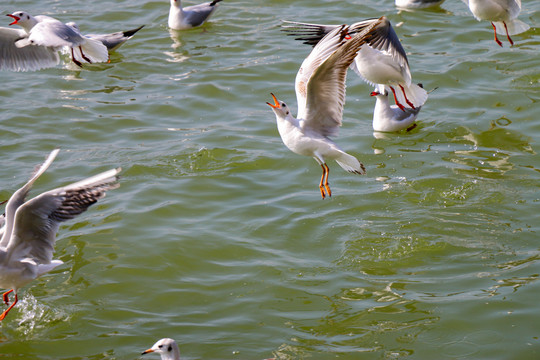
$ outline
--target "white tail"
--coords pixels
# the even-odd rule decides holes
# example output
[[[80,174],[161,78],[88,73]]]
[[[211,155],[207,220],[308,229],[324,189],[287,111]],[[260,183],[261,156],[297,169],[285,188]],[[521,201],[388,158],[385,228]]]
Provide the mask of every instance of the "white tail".
[[[517,19],[515,19],[511,21],[507,21],[506,23],[508,30],[508,34],[510,35],[514,35],[522,33],[526,31],[530,28],[530,26],[522,21]],[[506,31],[503,23],[501,22],[494,22],[496,28],[496,32],[499,34],[506,35]]]
[[[106,62],[109,60],[109,56],[108,51],[105,45],[97,40],[86,38],[84,43],[78,47],[74,47],[73,50],[74,58],[78,61],[82,63],[91,63]]]
[[[334,160],[343,168],[343,169],[349,172],[358,174],[363,175],[366,173],[364,165],[355,158],[355,157],[344,152],[342,152],[340,157]]]
[[[404,86],[405,91],[407,98],[414,106],[416,108],[423,106],[427,100],[428,94],[426,90],[416,84],[412,83],[408,87]],[[404,107],[410,107],[406,101],[402,91],[398,86],[394,88],[398,100]]]

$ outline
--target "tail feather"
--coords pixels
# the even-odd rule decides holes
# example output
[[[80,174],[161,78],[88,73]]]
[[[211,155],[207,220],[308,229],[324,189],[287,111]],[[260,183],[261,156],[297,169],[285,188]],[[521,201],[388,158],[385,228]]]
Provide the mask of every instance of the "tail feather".
[[[74,59],[82,63],[90,63],[107,62],[109,59],[109,55],[107,47],[101,42],[97,40],[93,39],[86,38],[85,42],[77,48],[73,48]]]
[[[210,4],[210,6],[214,6],[218,3],[222,1],[223,0],[213,0]]]
[[[529,25],[518,19],[515,19],[511,21],[507,21],[506,23],[508,30],[508,34],[510,35],[514,35],[522,33],[528,30],[530,27]],[[506,31],[503,23],[501,22],[494,22],[496,28],[496,32],[499,34],[506,35]]]
[[[427,100],[428,94],[426,90],[416,84],[412,83],[408,87],[404,86],[404,87],[407,98],[414,106],[416,108],[423,106]],[[410,107],[406,101],[406,100],[401,89],[395,89],[397,98],[400,103],[406,107]]]
[[[360,162],[355,157],[344,152],[343,152],[339,158],[335,159],[338,164],[345,170],[351,173],[355,173],[357,174],[364,175],[366,172],[364,165]]]

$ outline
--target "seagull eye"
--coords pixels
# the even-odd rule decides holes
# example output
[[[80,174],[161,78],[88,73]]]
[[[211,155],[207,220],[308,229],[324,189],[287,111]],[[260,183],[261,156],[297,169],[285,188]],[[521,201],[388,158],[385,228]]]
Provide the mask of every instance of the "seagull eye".
[[[282,108],[285,108],[286,106],[286,104],[284,103],[282,103]]]
[[[172,346],[169,346],[168,349],[169,352],[172,351]]]
[[[161,349],[162,347],[163,349],[163,345],[162,345],[157,346]]]

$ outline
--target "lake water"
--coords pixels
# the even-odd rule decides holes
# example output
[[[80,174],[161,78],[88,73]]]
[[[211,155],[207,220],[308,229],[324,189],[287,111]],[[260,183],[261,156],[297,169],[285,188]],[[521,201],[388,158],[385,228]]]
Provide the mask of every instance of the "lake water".
[[[411,12],[398,12],[391,0],[343,1],[225,0],[204,29],[170,33],[166,25],[169,6],[167,0],[96,0],[91,2],[4,0],[0,8],[4,14],[22,10],[77,22],[84,33],[111,32],[147,25],[111,57],[111,63],[76,69],[72,64],[30,73],[2,72],[0,132],[1,200],[6,199],[27,180],[35,166],[56,146],[63,150],[35,186],[32,195],[117,166],[123,167],[121,186],[85,213],[60,227],[55,256],[66,264],[20,290],[20,302],[0,325],[0,358],[66,360],[135,359],[162,336],[177,339],[184,359],[519,359],[540,359],[540,223],[539,219],[540,185],[540,65],[540,1],[524,1],[520,18],[533,28],[513,37],[516,46],[496,46],[489,22],[477,22],[462,1],[447,0],[440,9]],[[413,131],[374,137],[371,126],[374,99],[369,96],[371,88],[350,71],[343,127],[336,143],[366,164],[367,176],[350,175],[331,162],[332,199],[321,200],[318,187],[321,169],[313,159],[293,154],[281,143],[272,110],[266,105],[272,91],[296,111],[294,79],[299,66],[311,49],[280,32],[281,19],[320,23],[348,23],[383,15],[391,20],[407,52],[414,80],[432,91]]]

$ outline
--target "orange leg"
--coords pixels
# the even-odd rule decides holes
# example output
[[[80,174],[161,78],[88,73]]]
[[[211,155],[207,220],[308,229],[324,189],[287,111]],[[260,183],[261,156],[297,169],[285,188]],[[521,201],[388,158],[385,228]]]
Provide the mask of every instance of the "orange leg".
[[[394,97],[395,103],[402,111],[405,111],[405,107],[400,103],[399,102],[396,96],[396,94],[394,89],[391,85],[390,88],[392,92]]]
[[[494,38],[497,44],[502,47],[503,46],[500,40],[498,39],[496,31],[496,27],[493,23],[492,21],[491,24],[494,30]],[[505,25],[506,27],[506,24]]]
[[[415,107],[413,103],[409,101],[409,100],[406,95],[405,91],[402,85],[399,85],[402,92],[408,105],[413,109],[415,109]]]
[[[18,301],[18,297],[16,292],[13,304],[6,310],[0,315],[0,321],[4,320],[5,317],[8,313],[15,305]]]
[[[329,197],[331,197],[332,196],[331,191],[329,185],[328,179],[329,175],[329,168],[326,163],[324,164],[326,171],[326,178],[324,184],[326,191]]]
[[[322,198],[323,200],[326,196],[324,188],[324,183],[326,171],[324,164],[321,164],[322,170],[323,171],[322,174],[319,186]]]
[[[507,26],[505,22],[503,22],[505,29],[507,37],[512,47],[514,43],[513,42],[508,32],[508,30]]]
[[[13,289],[10,290],[4,293],[2,297],[5,304],[8,305],[9,305],[9,298],[8,296],[12,291],[13,293]]]

